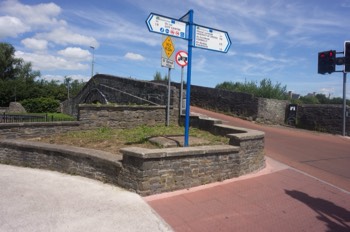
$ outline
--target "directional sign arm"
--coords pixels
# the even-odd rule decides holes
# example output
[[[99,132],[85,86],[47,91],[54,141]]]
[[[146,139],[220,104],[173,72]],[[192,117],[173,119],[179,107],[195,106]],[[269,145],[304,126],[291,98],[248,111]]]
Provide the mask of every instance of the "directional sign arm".
[[[187,25],[185,22],[175,19],[160,15],[152,13],[151,13],[146,20],[146,24],[150,32],[152,32],[166,35],[179,38],[186,39],[187,39],[186,29]]]
[[[231,45],[231,41],[229,36],[227,32],[199,25],[195,25],[194,40],[194,47],[210,50],[226,53],[227,53]]]

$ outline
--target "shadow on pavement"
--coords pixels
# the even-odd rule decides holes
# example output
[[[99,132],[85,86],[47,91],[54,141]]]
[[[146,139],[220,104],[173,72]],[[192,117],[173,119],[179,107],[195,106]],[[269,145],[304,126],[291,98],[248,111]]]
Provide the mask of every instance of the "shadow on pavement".
[[[326,223],[329,232],[334,231],[340,232],[344,231],[350,231],[350,212],[346,209],[335,204],[329,201],[319,198],[315,198],[303,192],[295,190],[285,190],[286,194],[287,194],[293,198],[296,199],[305,204],[312,209],[318,214],[317,219]]]

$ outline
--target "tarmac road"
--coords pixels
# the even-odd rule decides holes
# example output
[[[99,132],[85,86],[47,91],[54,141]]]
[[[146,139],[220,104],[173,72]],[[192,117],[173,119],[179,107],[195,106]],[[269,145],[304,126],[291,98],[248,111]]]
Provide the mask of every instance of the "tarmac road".
[[[225,124],[259,130],[265,132],[265,151],[267,156],[320,179],[342,189],[350,192],[350,138],[322,133],[303,130],[279,126],[270,126],[262,125],[214,112],[191,106],[191,112],[196,113],[203,114],[214,118],[221,119]]]

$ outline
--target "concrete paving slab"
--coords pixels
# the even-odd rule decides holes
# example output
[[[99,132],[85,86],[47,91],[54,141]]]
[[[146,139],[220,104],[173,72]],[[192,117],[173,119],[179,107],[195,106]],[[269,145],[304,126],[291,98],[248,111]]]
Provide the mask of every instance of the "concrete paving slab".
[[[127,191],[120,188],[89,179],[77,176],[72,176],[55,172],[3,165],[0,165],[0,231],[12,232],[19,231],[24,232],[41,231],[45,232],[50,231],[60,232],[73,231],[120,231],[124,232],[145,231],[172,231],[168,224],[163,221],[143,200],[139,195]]]

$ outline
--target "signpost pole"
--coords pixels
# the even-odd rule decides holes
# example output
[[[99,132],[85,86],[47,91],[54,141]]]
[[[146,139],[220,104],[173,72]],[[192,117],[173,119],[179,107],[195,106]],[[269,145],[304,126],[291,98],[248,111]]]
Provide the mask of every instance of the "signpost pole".
[[[193,37],[193,11],[192,9],[188,11],[189,17],[189,28],[188,47],[188,60],[187,73],[186,92],[186,106],[185,125],[185,132],[184,145],[185,147],[189,146],[189,134],[190,114],[190,97],[191,79],[191,75],[192,57]]]
[[[183,78],[184,70],[184,66],[182,66],[181,69],[181,85],[180,89],[181,87],[180,92],[180,116],[184,113],[182,112],[183,106]]]
[[[168,68],[168,91],[167,106],[167,119],[166,126],[169,126],[170,124],[170,106],[171,90],[171,78],[170,76],[171,72],[171,68]]]
[[[343,75],[343,122],[342,135],[345,136],[346,136],[346,82],[347,74],[344,70]]]

